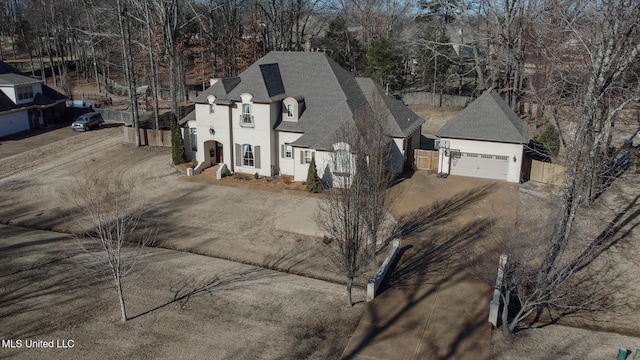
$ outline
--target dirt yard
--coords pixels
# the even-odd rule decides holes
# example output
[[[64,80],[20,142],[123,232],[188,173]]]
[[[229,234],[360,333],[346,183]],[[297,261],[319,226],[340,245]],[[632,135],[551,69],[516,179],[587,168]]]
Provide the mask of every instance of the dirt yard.
[[[62,195],[87,164],[134,176],[138,183],[134,190],[135,196],[148,205],[144,216],[148,222],[159,225],[158,242],[165,247],[187,251],[153,250],[143,265],[126,280],[130,315],[143,315],[123,325],[119,323],[118,306],[109,282],[87,281],[65,249],[74,249],[68,236],[58,235],[55,240],[30,240],[21,234],[14,238],[4,233],[0,238],[3,285],[0,312],[1,339],[74,339],[77,345],[73,350],[51,353],[15,350],[19,358],[97,358],[258,358],[323,359],[339,357],[364,310],[364,292],[356,289],[354,300],[360,303],[347,309],[344,286],[266,269],[271,268],[337,281],[343,280],[329,269],[321,254],[321,239],[274,231],[273,222],[287,211],[281,204],[293,204],[305,198],[283,193],[252,191],[242,188],[212,186],[177,180],[184,177],[170,165],[170,149],[138,148],[122,143],[122,128],[107,128],[74,135],[62,140],[0,159],[0,217],[3,223],[42,229],[65,231],[75,228],[69,216],[74,206]],[[176,295],[192,292],[196,295],[178,303],[172,301]],[[191,253],[211,254],[217,258],[199,256]],[[14,353],[1,349],[0,357]]]
[[[334,359],[339,357],[362,313],[364,306],[346,307],[344,303],[344,286],[194,254],[162,249],[152,249],[139,264],[138,270],[125,278],[125,295],[130,321],[121,324],[117,298],[109,278],[88,276],[78,265],[88,257],[80,253],[68,235],[0,225],[1,278],[0,339],[23,342],[21,348],[10,349],[6,345],[0,348],[0,358],[39,359],[298,359]],[[28,340],[72,344],[74,348],[28,348]]]

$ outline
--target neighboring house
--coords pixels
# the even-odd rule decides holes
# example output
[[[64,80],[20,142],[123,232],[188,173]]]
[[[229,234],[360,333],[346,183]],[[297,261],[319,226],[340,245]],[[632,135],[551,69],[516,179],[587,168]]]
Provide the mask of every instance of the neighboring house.
[[[447,122],[438,132],[439,140],[439,160],[438,173],[503,180],[511,182],[519,182],[521,177],[521,169],[523,157],[523,146],[529,142],[528,127],[496,92],[490,89],[483,93],[480,97],[470,104],[456,117]]]
[[[28,76],[4,62],[0,61],[0,136],[4,136],[49,125],[58,122],[64,116],[66,97],[47,86],[37,79]]]
[[[224,163],[228,169],[235,172],[268,176],[277,174],[292,175],[295,181],[306,181],[309,163],[315,156],[319,176],[328,184],[334,184],[333,150],[344,150],[344,144],[337,144],[338,135],[336,131],[346,122],[354,122],[354,117],[375,108],[386,117],[393,154],[393,171],[401,171],[405,161],[413,162],[413,151],[420,144],[420,129],[424,121],[399,101],[385,95],[383,90],[367,78],[356,78],[338,65],[324,53],[314,52],[271,52],[236,77],[212,80],[210,87],[196,98],[195,111],[180,121],[188,127],[187,149],[193,149],[198,165],[195,172],[215,164]],[[382,99],[373,104],[374,98]]]

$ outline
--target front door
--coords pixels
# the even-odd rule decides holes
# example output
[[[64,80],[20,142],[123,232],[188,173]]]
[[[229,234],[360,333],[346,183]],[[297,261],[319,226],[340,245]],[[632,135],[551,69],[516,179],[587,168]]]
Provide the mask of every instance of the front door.
[[[216,159],[217,163],[223,163],[223,144],[219,142],[216,142]]]

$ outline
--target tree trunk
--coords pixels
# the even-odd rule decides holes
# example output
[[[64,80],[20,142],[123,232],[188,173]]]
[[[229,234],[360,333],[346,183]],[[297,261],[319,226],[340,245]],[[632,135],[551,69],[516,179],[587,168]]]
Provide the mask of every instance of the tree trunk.
[[[123,323],[127,321],[128,320],[126,312],[126,308],[123,293],[123,289],[122,285],[121,280],[118,276],[115,278],[118,295],[120,305],[122,320]]]
[[[510,327],[508,321],[508,315],[510,302],[510,298],[511,294],[510,290],[506,290],[506,291],[503,297],[502,315],[501,318],[501,326],[505,334],[510,334]]]
[[[353,277],[348,277],[347,286],[346,285],[347,297],[347,304],[349,307],[353,307],[352,296]]]
[[[159,119],[158,98],[158,94],[157,69],[154,61],[153,54],[153,43],[152,36],[153,34],[151,26],[151,17],[148,6],[148,2],[146,1],[144,2],[145,10],[145,15],[147,22],[146,26],[147,28],[147,39],[149,50],[149,57],[151,72],[151,84],[152,94],[154,105],[154,110],[155,130],[159,130]]]
[[[126,6],[123,6],[123,0],[117,0],[118,15],[118,19],[121,38],[121,42],[123,49],[123,55],[125,75],[128,88],[131,115],[135,133],[135,141],[136,147],[140,147],[141,145],[139,130],[138,113],[138,106],[137,102],[135,80],[131,50],[131,43],[128,14],[124,13]]]

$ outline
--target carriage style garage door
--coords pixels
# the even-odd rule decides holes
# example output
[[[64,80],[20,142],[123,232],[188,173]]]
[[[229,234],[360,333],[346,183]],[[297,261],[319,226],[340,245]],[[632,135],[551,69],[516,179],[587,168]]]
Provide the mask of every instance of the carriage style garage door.
[[[458,175],[491,179],[506,180],[508,171],[508,156],[490,155],[486,154],[466,153],[463,152],[458,159],[451,159],[451,164],[450,173],[453,175]]]

